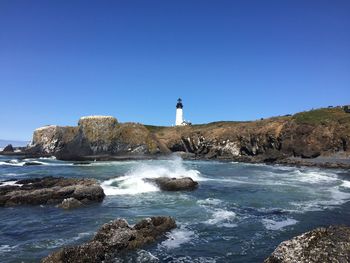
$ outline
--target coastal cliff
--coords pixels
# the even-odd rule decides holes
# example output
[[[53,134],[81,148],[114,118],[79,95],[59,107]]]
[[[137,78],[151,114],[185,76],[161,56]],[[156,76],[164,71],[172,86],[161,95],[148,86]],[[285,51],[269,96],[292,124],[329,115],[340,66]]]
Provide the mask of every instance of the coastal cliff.
[[[117,155],[152,155],[160,152],[161,147],[157,139],[144,125],[135,123],[118,123],[116,118],[109,116],[87,116],[80,119],[77,127],[64,126],[66,127],[54,126],[47,126],[39,128],[34,131],[33,138],[31,145],[26,149],[26,153],[40,155],[53,155],[62,160],[78,160],[88,156]]]
[[[320,109],[284,116],[245,122],[217,122],[199,125],[167,127],[149,126],[136,123],[119,123],[116,118],[109,116],[90,116],[81,118],[76,127],[45,126],[34,131],[32,144],[26,149],[26,153],[31,154],[53,155],[63,160],[83,159],[90,156],[96,158],[103,156],[153,156],[175,152],[181,152],[193,158],[234,160],[239,161],[291,163],[298,159],[306,161],[320,156],[327,158],[338,156],[347,159],[350,154],[350,114],[345,112],[341,107]]]
[[[337,108],[321,109],[296,114],[292,116],[276,117],[262,120],[247,122],[220,122],[203,125],[198,125],[157,129],[155,133],[161,142],[162,142],[172,151],[185,151],[206,158],[214,158],[244,160],[251,160],[272,161],[286,157],[314,158],[320,156],[331,156],[335,154],[340,154],[345,156],[349,156],[350,130],[350,114],[344,112],[342,108],[338,107]]]

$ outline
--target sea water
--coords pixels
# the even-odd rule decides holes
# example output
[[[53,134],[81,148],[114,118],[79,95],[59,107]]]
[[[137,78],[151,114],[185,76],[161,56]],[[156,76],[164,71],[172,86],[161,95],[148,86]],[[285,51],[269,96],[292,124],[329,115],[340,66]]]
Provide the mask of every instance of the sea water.
[[[315,168],[301,168],[230,162],[204,161],[184,161],[180,159],[110,162],[95,162],[75,165],[71,162],[60,161],[50,158],[28,159],[0,156],[0,181],[15,185],[19,179],[49,176],[58,176],[80,178],[95,178],[100,182],[107,196],[102,203],[67,211],[49,205],[0,208],[0,262],[37,262],[50,253],[64,246],[84,243],[91,239],[101,225],[117,218],[126,218],[131,225],[143,218],[160,215],[169,215],[175,218],[178,227],[155,243],[117,258],[114,262],[262,262],[280,242],[317,227],[333,224],[349,224],[350,213],[350,172],[346,170],[331,170]],[[143,179],[161,176],[174,177],[190,177],[199,182],[199,187],[196,191],[162,192],[154,185]],[[26,161],[39,162],[41,166],[22,166]]]

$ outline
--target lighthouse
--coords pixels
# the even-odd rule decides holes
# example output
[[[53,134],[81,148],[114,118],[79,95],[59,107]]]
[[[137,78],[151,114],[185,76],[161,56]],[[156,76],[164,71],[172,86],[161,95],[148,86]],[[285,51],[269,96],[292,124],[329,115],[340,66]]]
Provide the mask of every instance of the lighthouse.
[[[177,103],[176,106],[176,120],[175,125],[178,126],[184,125],[183,114],[183,106],[181,98],[179,98]]]

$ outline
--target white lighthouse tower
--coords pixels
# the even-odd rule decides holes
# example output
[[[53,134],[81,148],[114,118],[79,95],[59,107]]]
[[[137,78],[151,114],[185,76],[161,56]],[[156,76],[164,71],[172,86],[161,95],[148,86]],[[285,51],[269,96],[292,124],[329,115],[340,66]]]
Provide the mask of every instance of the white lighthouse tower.
[[[176,106],[176,120],[175,124],[176,126],[180,126],[184,125],[183,114],[183,106],[181,98],[179,98]]]

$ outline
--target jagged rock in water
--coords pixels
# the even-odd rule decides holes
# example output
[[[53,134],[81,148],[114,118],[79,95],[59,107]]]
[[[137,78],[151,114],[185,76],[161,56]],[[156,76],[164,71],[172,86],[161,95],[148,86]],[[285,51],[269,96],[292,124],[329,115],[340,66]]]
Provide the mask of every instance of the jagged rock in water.
[[[83,203],[96,202],[100,202],[104,199],[105,195],[101,186],[93,179],[80,179],[56,177],[43,177],[45,178],[26,179],[17,181],[15,184],[9,185],[0,185],[0,206],[34,205],[47,204],[56,204],[60,203],[67,198],[72,197]]]
[[[57,207],[68,210],[71,209],[77,208],[83,205],[83,203],[76,199],[71,197],[72,198],[67,198],[63,200],[61,204],[57,205]]]
[[[190,177],[178,178],[159,177],[159,178],[152,179],[148,179],[146,180],[155,183],[161,190],[166,191],[174,191],[189,190],[193,190],[197,188],[198,187],[198,183],[191,178]]]
[[[113,262],[113,258],[121,252],[136,249],[153,242],[168,231],[176,227],[176,224],[174,219],[170,217],[163,217],[152,217],[141,221],[133,227],[129,226],[126,220],[118,219],[105,224],[99,229],[94,238],[85,244],[63,248],[60,250],[51,254],[42,260],[42,263],[69,263],[67,262],[82,263]]]
[[[263,263],[288,263],[305,262],[312,263],[317,262],[321,263],[346,262],[350,262],[350,227],[342,226],[331,226],[327,228],[321,227],[293,238],[290,240],[282,242],[268,258]]]
[[[4,153],[13,153],[14,152],[14,148],[13,148],[12,144],[8,144],[3,150]]]

